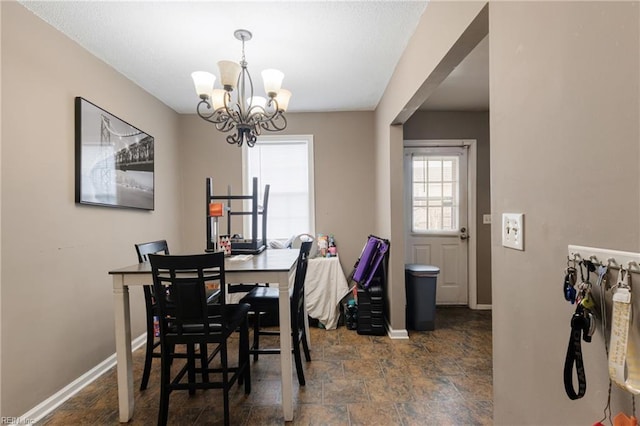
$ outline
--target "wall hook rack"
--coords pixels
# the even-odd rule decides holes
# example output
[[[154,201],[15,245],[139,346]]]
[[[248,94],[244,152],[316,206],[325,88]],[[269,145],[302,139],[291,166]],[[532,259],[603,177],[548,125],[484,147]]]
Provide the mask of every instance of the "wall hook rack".
[[[582,246],[572,245],[568,245],[568,258],[577,262],[587,259],[593,263],[602,266],[607,266],[614,269],[624,269],[631,272],[640,273],[640,253]]]

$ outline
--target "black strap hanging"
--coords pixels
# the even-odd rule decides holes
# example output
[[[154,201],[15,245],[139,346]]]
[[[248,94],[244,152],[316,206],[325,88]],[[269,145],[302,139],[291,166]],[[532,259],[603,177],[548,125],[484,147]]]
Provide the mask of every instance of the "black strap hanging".
[[[582,306],[578,305],[576,311],[572,317],[571,322],[571,332],[564,367],[564,383],[566,392],[569,398],[573,400],[581,398],[586,394],[586,378],[581,348],[581,337],[587,342],[591,342],[591,337],[589,334],[591,319],[586,316]],[[576,394],[573,384],[573,372],[574,364],[578,381],[578,390]]]

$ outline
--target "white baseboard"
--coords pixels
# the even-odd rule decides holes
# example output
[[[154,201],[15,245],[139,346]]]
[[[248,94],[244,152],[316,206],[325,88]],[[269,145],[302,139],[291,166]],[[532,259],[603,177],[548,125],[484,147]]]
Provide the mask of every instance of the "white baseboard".
[[[387,322],[386,324],[388,337],[391,339],[409,339],[408,331],[405,329],[401,329],[395,330],[391,327],[389,323]]]
[[[477,310],[492,310],[492,305],[490,304],[477,304],[475,308]]]
[[[116,365],[116,354],[112,354],[108,358],[60,390],[53,395],[24,414],[20,418],[35,424],[58,407],[94,381],[111,368]],[[146,340],[146,332],[132,340],[132,351],[136,350],[145,344]]]

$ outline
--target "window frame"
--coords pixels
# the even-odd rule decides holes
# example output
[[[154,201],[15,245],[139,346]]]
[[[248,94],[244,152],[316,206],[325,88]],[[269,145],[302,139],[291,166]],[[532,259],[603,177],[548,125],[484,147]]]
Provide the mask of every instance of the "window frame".
[[[313,135],[307,134],[301,135],[262,135],[258,137],[256,145],[266,145],[270,143],[275,143],[284,145],[294,143],[304,142],[307,147],[307,156],[308,166],[307,170],[308,176],[308,183],[309,205],[308,205],[310,233],[315,236],[316,221],[315,220],[315,194],[314,190],[315,186],[314,177],[314,147],[313,145],[314,139]],[[248,175],[248,150],[252,149],[245,144],[242,148],[242,186],[245,194],[250,194],[252,190],[252,177]],[[243,222],[243,233],[251,229],[250,220],[250,216],[245,216]],[[269,233],[267,233],[268,240],[275,240],[286,241],[290,236],[286,238],[269,238]],[[262,188],[266,183],[259,179],[259,184]],[[274,189],[272,185],[270,191],[272,194]]]
[[[404,151],[404,170],[405,202],[413,205],[411,200],[412,196],[412,159],[413,155],[418,155],[455,156],[459,156],[460,160],[458,164],[458,185],[463,184],[467,186],[467,191],[469,191],[468,184],[469,174],[468,166],[468,152],[456,152],[459,146],[455,145],[435,145],[433,146],[405,146]],[[413,229],[413,213],[411,208],[407,208],[405,215],[406,225],[408,233],[415,236],[435,237],[442,236],[451,236],[460,234],[460,229],[444,230],[431,230],[421,231]],[[463,200],[458,192],[458,209],[466,209],[468,212],[468,199]],[[461,226],[460,217],[458,217],[458,228]],[[467,216],[466,222],[469,223],[470,218]]]

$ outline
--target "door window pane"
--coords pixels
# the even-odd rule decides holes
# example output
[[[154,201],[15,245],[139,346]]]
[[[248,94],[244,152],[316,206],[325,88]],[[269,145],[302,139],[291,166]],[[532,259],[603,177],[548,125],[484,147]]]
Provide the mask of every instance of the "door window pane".
[[[430,156],[422,154],[412,154],[412,232],[419,232],[456,231],[459,226],[458,221],[459,199],[459,158],[455,156]]]

